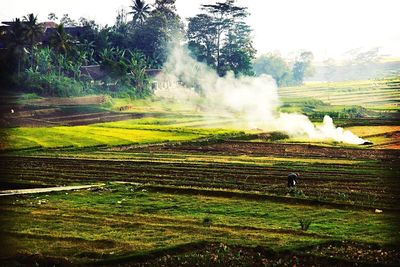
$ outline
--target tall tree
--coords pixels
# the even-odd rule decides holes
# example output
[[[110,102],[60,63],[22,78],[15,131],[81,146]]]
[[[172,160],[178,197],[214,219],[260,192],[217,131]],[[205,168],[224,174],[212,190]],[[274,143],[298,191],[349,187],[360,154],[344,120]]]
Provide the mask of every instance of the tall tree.
[[[263,55],[256,59],[253,64],[253,68],[257,76],[264,74],[271,75],[275,80],[278,86],[285,86],[290,85],[292,81],[292,77],[291,70],[288,65],[286,61],[278,54],[274,53]]]
[[[127,12],[125,9],[121,8],[121,9],[117,11],[117,15],[114,27],[115,30],[120,33],[126,35],[128,31]]]
[[[29,40],[31,64],[33,63],[33,56],[34,46],[39,38],[39,37],[43,35],[43,29],[42,25],[38,24],[38,20],[36,16],[32,13],[25,16],[24,15],[23,21],[23,25],[25,28],[25,35],[28,40]]]
[[[129,7],[131,7],[132,11],[127,14],[133,14],[133,20],[132,20],[135,24],[138,23],[140,24],[138,25],[143,25],[143,24],[149,15],[150,13],[151,7],[147,4],[146,4],[144,0],[133,0],[133,5]]]
[[[65,25],[61,24],[56,28],[56,30],[50,38],[50,45],[57,51],[62,54],[66,55],[72,48],[73,43],[72,38],[65,30],[64,26]]]
[[[225,43],[221,50],[221,60],[219,74],[224,75],[228,71],[233,71],[237,77],[239,75],[254,75],[252,68],[252,60],[254,59],[256,51],[252,45],[252,41],[250,35],[251,31],[249,26],[243,22],[240,21],[233,25],[232,29],[230,29],[227,35]]]
[[[33,46],[35,42],[43,33],[43,29],[42,25],[38,24],[38,21],[37,16],[36,16],[32,13],[25,16],[24,16],[23,20],[23,24],[26,29],[26,33],[25,31],[26,36],[29,40],[30,41],[30,45]]]
[[[210,22],[212,19],[212,17],[206,14],[201,14],[189,19],[187,34],[188,40],[189,40],[188,45],[189,48],[200,62],[204,62],[211,66],[216,66],[216,60],[215,56],[217,49],[215,40],[216,34],[216,30]]]
[[[221,42],[224,34],[228,32],[237,19],[243,18],[247,16],[246,8],[242,7],[238,7],[234,5],[235,0],[226,0],[226,2],[218,2],[212,5],[202,5],[202,9],[209,13],[213,16],[213,20],[211,22],[215,28],[216,32],[216,38],[217,56],[216,54],[217,72],[221,68],[220,59]]]
[[[133,84],[135,87],[137,91],[138,96],[145,96],[147,92],[148,94],[149,81],[146,73],[147,63],[145,58],[143,54],[137,52],[133,52],[129,51],[129,55],[130,59],[127,63],[128,63],[128,69],[133,79]]]
[[[160,68],[166,60],[167,55],[170,42],[173,40],[178,40],[182,34],[183,28],[180,18],[176,13],[175,0],[159,0],[155,2],[154,8],[151,12],[149,17],[141,27],[135,29],[132,39],[133,47],[142,52],[146,57],[152,61],[152,67]]]
[[[58,19],[58,18],[54,12],[52,12],[48,14],[48,20],[53,21],[59,20]]]
[[[77,25],[77,22],[69,17],[69,14],[64,14],[60,20],[60,24],[62,24],[66,27],[73,27]]]
[[[302,84],[304,80],[304,78],[313,74],[314,70],[313,66],[312,65],[313,57],[313,53],[309,51],[303,51],[297,58],[293,66],[293,70],[292,71],[293,75],[293,79],[296,84]]]
[[[201,14],[189,19],[188,36],[189,42],[189,46],[195,54],[199,52],[204,54],[196,55],[199,58],[206,58],[208,62],[215,61],[213,64],[219,74],[224,75],[228,70],[232,70],[237,74],[241,73],[246,74],[251,74],[251,62],[255,53],[250,36],[251,30],[244,21],[248,14],[246,7],[239,7],[235,5],[235,0],[227,0],[224,2],[220,2],[210,5],[202,5],[202,9],[207,14]],[[211,55],[210,50],[213,50]]]
[[[7,42],[7,47],[8,51],[10,51],[12,58],[15,58],[17,62],[17,72],[18,76],[20,75],[22,66],[26,55],[28,51],[27,52],[26,45],[26,33],[25,35],[26,30],[23,24],[19,18],[16,18],[11,25],[7,30],[6,36]]]

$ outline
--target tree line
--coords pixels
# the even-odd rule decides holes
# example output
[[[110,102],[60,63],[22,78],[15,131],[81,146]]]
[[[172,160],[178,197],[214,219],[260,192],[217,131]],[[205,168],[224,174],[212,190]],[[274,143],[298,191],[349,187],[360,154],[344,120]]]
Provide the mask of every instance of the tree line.
[[[65,14],[58,20],[56,14],[50,12],[48,21],[58,21],[56,27],[48,38],[44,38],[44,24],[38,22],[37,16],[30,14],[22,18],[16,18],[0,32],[0,43],[4,46],[0,51],[1,88],[15,87],[33,91],[42,95],[66,96],[100,92],[119,96],[142,97],[150,94],[150,83],[146,73],[146,69],[160,69],[166,61],[170,42],[185,43],[193,57],[215,69],[221,77],[232,71],[236,76],[245,75],[257,75],[264,73],[274,76],[279,85],[285,85],[288,73],[280,70],[273,73],[270,66],[258,64],[262,61],[255,61],[256,50],[254,49],[251,36],[252,30],[245,20],[249,15],[247,8],[237,6],[234,0],[227,0],[201,6],[201,13],[187,20],[187,28],[177,13],[175,0],[156,0],[152,6],[143,0],[133,0],[129,10],[120,9],[117,13],[114,25],[102,27],[94,21],[81,17],[77,22]],[[82,66],[99,65],[106,75],[95,83],[82,73]],[[293,68],[292,79],[301,82],[300,75],[306,73],[311,58],[303,55]],[[74,27],[79,28],[79,34],[75,35],[68,32]]]
[[[258,75],[266,74],[270,75],[274,78],[276,82],[278,87],[286,86],[301,85],[303,82],[305,77],[310,76],[314,73],[314,69],[312,64],[313,58],[312,52],[306,51],[302,51],[296,58],[293,63],[286,60],[277,53],[271,53],[263,55],[259,57],[254,61],[253,65],[255,74]]]

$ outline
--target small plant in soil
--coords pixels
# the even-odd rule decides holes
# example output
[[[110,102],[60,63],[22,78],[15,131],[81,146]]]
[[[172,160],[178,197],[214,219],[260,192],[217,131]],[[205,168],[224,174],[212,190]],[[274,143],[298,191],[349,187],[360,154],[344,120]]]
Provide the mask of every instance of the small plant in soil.
[[[306,231],[308,230],[310,225],[312,221],[313,220],[307,219],[299,219],[300,227],[301,225],[301,230]]]
[[[295,187],[290,188],[288,190],[288,194],[294,197],[305,197],[305,195],[303,191],[302,190]]]
[[[348,195],[346,193],[340,192],[338,194],[338,199],[343,201],[348,200]]]
[[[212,219],[208,217],[204,217],[206,218],[203,218],[202,222],[203,226],[210,227],[212,222]]]

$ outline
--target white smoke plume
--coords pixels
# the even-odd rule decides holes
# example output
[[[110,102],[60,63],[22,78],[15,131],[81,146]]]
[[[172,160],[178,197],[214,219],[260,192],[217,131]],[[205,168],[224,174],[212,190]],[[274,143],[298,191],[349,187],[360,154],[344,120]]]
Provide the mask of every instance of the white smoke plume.
[[[205,115],[216,114],[234,118],[247,129],[260,129],[266,131],[283,131],[292,137],[301,137],[316,140],[332,140],[352,144],[361,144],[366,141],[349,132],[334,126],[333,121],[329,116],[325,116],[322,125],[316,126],[304,115],[293,113],[281,113],[277,111],[280,104],[276,83],[270,76],[252,77],[243,77],[235,78],[233,74],[229,74],[224,77],[219,77],[216,72],[203,63],[199,63],[191,57],[186,49],[176,45],[171,51],[163,73],[158,79],[159,87],[154,94],[158,96],[201,105],[201,108]]]

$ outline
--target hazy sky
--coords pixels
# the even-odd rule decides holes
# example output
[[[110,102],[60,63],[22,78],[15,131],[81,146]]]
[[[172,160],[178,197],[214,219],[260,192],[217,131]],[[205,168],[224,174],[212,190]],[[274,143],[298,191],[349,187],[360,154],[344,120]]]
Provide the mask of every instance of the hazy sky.
[[[317,59],[321,60],[331,57],[341,57],[346,51],[356,48],[364,48],[381,47],[382,53],[400,57],[400,0],[238,0],[236,4],[248,7],[251,15],[247,22],[253,27],[254,45],[260,54],[272,51],[279,51],[285,56],[290,56],[300,49],[304,49],[313,51]],[[112,25],[115,20],[117,10],[123,7],[128,8],[132,1],[126,0],[101,1],[97,0],[1,0],[0,19],[2,21],[32,13],[39,15],[41,21],[46,20],[48,13],[53,12],[59,17],[66,13],[76,20],[80,17],[90,18],[103,25],[107,24]],[[214,3],[218,0],[176,0],[179,15],[183,18],[189,17],[199,13],[200,4]],[[148,0],[147,4],[155,1]]]

